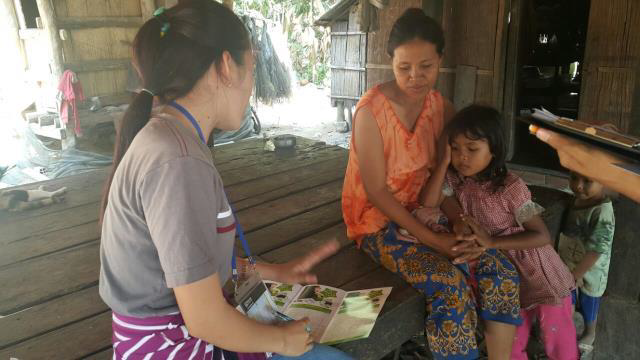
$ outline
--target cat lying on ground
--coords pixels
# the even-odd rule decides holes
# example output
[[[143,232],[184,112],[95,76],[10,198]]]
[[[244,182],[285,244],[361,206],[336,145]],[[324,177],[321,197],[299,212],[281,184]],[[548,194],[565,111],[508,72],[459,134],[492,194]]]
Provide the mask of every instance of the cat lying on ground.
[[[22,211],[36,209],[56,203],[64,202],[64,196],[66,192],[66,186],[52,192],[44,190],[44,186],[42,185],[36,189],[26,190],[6,190],[0,192],[0,210],[17,211]]]

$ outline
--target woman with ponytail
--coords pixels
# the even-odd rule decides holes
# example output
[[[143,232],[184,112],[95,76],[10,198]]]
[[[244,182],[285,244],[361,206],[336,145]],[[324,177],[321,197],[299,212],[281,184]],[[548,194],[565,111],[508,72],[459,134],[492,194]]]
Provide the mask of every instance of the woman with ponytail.
[[[100,295],[113,312],[113,359],[262,359],[273,353],[272,359],[350,359],[346,355],[332,348],[313,344],[307,320],[293,321],[281,326],[261,324],[243,315],[226,302],[224,289],[231,277],[233,263],[245,264],[241,258],[232,262],[236,222],[206,142],[214,129],[231,130],[240,128],[253,86],[253,58],[247,30],[231,10],[213,0],[184,0],[174,7],[165,10],[161,8],[141,27],[134,41],[134,64],[143,82],[144,89],[133,99],[120,125],[114,153],[114,166],[103,197],[101,254]],[[256,268],[263,278],[284,282],[316,282],[316,277],[309,272],[313,265],[335,252],[338,246],[333,241],[297,260],[280,265],[256,264]],[[154,98],[162,105],[152,110]]]

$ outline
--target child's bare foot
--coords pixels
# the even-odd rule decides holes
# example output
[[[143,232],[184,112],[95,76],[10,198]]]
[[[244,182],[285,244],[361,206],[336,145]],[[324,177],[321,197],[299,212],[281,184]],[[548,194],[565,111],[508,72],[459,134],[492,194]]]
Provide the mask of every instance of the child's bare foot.
[[[579,342],[579,343],[589,345],[593,345],[593,344],[595,340],[595,333],[592,333],[586,332],[580,337]]]
[[[579,339],[579,343],[592,346],[595,340],[596,330],[596,323],[594,322],[590,324],[585,324],[585,329],[582,335]]]

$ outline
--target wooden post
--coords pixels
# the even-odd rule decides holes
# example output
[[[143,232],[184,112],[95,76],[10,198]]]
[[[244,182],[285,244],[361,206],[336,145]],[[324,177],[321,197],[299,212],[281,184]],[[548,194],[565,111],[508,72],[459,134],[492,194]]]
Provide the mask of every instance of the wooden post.
[[[58,29],[55,20],[55,15],[51,0],[36,0],[41,20],[43,24],[43,28],[49,39],[51,50],[52,59],[50,64],[52,76],[54,77],[53,82],[55,86],[61,77],[63,70],[63,66],[62,45],[58,33]]]
[[[353,114],[352,109],[352,103],[348,102],[347,103],[346,109],[347,111],[347,119],[346,119],[349,126],[349,129],[352,129]]]
[[[234,0],[223,0],[223,4],[229,8],[229,9],[233,10],[234,2]]]
[[[336,125],[336,131],[340,132],[341,133],[345,133],[349,131],[349,125],[345,120],[344,113],[345,105],[344,101],[338,101],[337,104],[337,117],[335,127]]]
[[[360,8],[360,20],[359,18],[360,22],[359,24],[361,33],[362,32],[369,32],[370,30],[371,16],[371,6],[368,0],[360,0],[359,4]]]
[[[508,0],[506,7],[509,19],[508,28],[505,33],[507,44],[505,50],[505,63],[507,64],[504,77],[504,87],[502,99],[502,110],[505,120],[505,133],[508,139],[507,144],[508,150],[506,160],[512,160],[515,150],[515,118],[518,112],[516,95],[518,87],[518,76],[519,72],[517,67],[520,62],[520,56],[519,52],[520,44],[521,29],[523,6],[522,1],[514,1]]]
[[[498,108],[503,105],[506,61],[507,39],[506,33],[508,30],[510,14],[507,9],[507,5],[510,6],[510,0],[500,0],[499,3],[494,56],[493,83],[493,106]]]
[[[155,4],[154,0],[140,0],[141,9],[141,13],[143,21],[145,22],[153,16],[153,12],[155,11]]]
[[[454,90],[454,108],[458,111],[474,102],[475,96],[477,77],[477,69],[475,66],[461,65],[457,65],[456,72]]]
[[[22,45],[19,34],[19,27],[13,0],[0,0],[0,19],[4,19],[4,20],[0,28],[7,29],[1,32],[7,32],[7,43],[3,46],[8,46],[8,50],[3,55],[5,63],[8,61],[10,68],[6,69],[10,73],[15,74],[24,71],[25,64],[25,60]]]

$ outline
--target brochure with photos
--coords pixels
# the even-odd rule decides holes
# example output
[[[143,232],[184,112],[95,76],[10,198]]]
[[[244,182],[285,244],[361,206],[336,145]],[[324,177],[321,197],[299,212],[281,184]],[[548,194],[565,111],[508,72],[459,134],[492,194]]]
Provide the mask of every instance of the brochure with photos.
[[[266,280],[264,281],[274,301],[277,310],[285,315],[294,319],[299,319],[306,317],[310,318],[314,341],[325,344],[335,344],[360,339],[367,338],[374,326],[377,318],[392,288],[388,287],[353,291],[347,291],[323,285],[311,285],[285,284]]]

